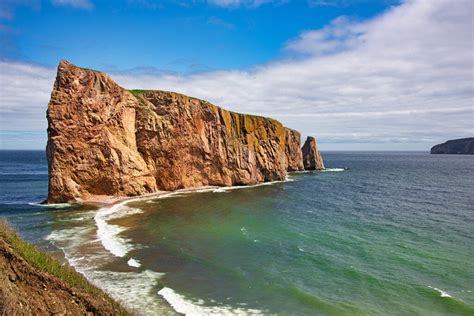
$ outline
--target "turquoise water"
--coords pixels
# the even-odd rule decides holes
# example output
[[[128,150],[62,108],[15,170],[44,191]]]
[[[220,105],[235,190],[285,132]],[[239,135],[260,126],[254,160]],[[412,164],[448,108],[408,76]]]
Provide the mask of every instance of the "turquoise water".
[[[54,210],[25,204],[28,197],[14,200],[16,187],[10,177],[8,192],[2,191],[1,215],[6,216],[31,240],[50,250],[62,250],[73,264],[91,279],[141,313],[173,313],[170,304],[178,311],[193,314],[226,313],[300,315],[474,315],[474,249],[473,245],[474,211],[473,187],[474,156],[431,155],[423,153],[324,153],[327,167],[348,167],[350,170],[291,174],[289,181],[249,188],[182,194],[151,200],[141,200],[98,210],[82,206]]]

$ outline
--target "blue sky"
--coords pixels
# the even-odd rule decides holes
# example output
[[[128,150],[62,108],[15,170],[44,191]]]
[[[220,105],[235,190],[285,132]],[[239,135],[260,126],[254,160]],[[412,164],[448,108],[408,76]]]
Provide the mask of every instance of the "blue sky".
[[[212,2],[184,1],[70,1],[34,1],[10,7],[10,18],[2,21],[3,28],[12,30],[2,34],[6,42],[1,58],[55,66],[61,58],[72,60],[78,64],[104,70],[129,69],[140,67],[154,67],[163,71],[180,72],[194,72],[215,69],[243,69],[285,56],[282,50],[284,43],[304,30],[321,28],[339,16],[346,15],[359,20],[367,19],[381,12],[399,1],[380,0],[376,1],[361,0],[343,1],[301,1],[257,4],[251,1],[240,4],[233,1]]]
[[[108,71],[123,87],[174,90],[207,99],[228,109],[275,117],[288,126],[300,130],[303,135],[316,135],[323,150],[428,150],[431,145],[449,138],[472,136],[473,111],[472,2],[461,0],[453,2],[441,0],[334,0],[282,1],[258,0],[166,1],[137,0],[121,1],[98,1],[90,0],[8,1],[0,3],[0,138],[0,148],[41,149],[45,147],[46,133],[45,113],[57,63],[62,57],[80,66]]]

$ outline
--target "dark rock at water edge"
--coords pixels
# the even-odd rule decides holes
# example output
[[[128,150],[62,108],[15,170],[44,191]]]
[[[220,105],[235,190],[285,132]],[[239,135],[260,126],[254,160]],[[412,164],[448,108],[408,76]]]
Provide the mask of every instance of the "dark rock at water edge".
[[[458,139],[452,140],[448,140],[447,142],[433,146],[431,149],[431,154],[474,154],[474,136],[469,138]]]

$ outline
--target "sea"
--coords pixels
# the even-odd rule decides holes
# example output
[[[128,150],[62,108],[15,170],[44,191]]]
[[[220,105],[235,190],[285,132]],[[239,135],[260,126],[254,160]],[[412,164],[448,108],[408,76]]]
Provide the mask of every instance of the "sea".
[[[26,240],[73,266],[91,281],[132,310],[143,315],[380,315],[474,315],[474,155],[431,155],[425,152],[323,152],[327,171],[289,173],[288,180],[247,187],[209,188],[191,192],[178,192],[151,199],[138,199],[105,207],[63,204],[45,206],[40,204],[47,196],[47,163],[44,151],[0,151],[0,217],[6,218]]]

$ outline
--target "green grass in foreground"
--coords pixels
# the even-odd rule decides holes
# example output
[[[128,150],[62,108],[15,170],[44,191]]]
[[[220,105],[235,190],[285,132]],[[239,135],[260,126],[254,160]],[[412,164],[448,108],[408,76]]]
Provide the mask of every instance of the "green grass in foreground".
[[[96,297],[102,297],[108,301],[123,315],[128,315],[129,313],[122,307],[101,290],[90,283],[80,274],[68,265],[62,265],[59,261],[40,251],[34,246],[21,239],[17,233],[4,219],[0,219],[0,238],[4,239],[18,254],[30,264],[42,271],[53,275],[62,280],[72,287],[83,290],[88,293]]]

